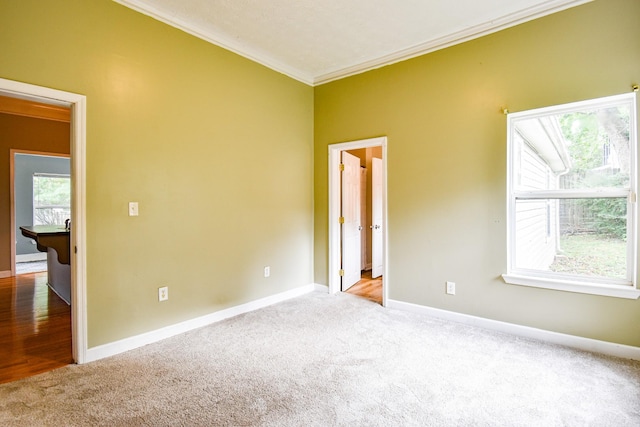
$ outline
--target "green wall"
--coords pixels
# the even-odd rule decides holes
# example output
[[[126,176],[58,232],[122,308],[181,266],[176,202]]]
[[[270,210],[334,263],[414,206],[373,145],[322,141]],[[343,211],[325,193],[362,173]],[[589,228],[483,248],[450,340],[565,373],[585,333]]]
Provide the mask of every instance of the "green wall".
[[[89,348],[312,283],[313,225],[313,88],[108,0],[19,0],[0,3],[0,77],[87,95],[87,279]],[[139,201],[140,217],[127,216],[127,202]],[[169,286],[169,302],[157,302],[157,287]],[[271,266],[271,278],[262,278],[265,265]]]
[[[329,144],[384,135],[388,136],[388,176],[389,298],[533,327],[640,347],[640,301],[506,285],[500,277],[506,270],[506,118],[501,111],[502,106],[516,111],[629,92],[632,84],[640,82],[640,3],[636,0],[599,0],[446,49],[315,88],[315,282],[327,284],[327,148]],[[445,295],[445,281],[456,281],[457,296]]]
[[[506,120],[501,107],[514,111],[626,92],[640,79],[640,2],[633,0],[600,0],[447,49],[338,81],[313,88],[107,0],[25,0],[0,2],[0,77],[87,95],[87,287],[90,348],[311,283],[327,283],[327,144],[384,135],[388,136],[389,234],[389,296],[393,299],[607,341],[640,346],[640,302],[507,285],[499,278],[506,270],[505,176],[506,166]],[[140,217],[127,217],[127,202],[140,202]],[[157,287],[169,286],[170,301],[157,303]],[[457,296],[444,295],[444,281],[457,281]],[[271,265],[271,278],[262,278],[262,267]]]

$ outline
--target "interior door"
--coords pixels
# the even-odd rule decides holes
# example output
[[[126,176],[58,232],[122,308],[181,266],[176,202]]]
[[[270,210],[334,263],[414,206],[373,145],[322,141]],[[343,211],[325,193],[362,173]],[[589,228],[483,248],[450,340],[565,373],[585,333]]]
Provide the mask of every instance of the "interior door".
[[[372,227],[372,278],[380,277],[383,273],[383,239],[382,226],[383,222],[382,195],[382,160],[378,158],[372,158]]]
[[[342,269],[344,272],[341,285],[342,291],[347,290],[361,279],[361,244],[360,201],[360,162],[359,158],[343,151],[342,153],[342,163],[344,166],[342,173],[341,217],[344,219],[341,227],[342,243]]]
[[[367,211],[367,169],[362,167],[360,169],[360,192],[361,196],[360,201],[360,220],[361,230],[364,230],[368,220]],[[361,244],[361,270],[363,271],[368,269],[367,263],[371,261],[367,259],[367,243],[368,233],[364,232],[360,232]]]

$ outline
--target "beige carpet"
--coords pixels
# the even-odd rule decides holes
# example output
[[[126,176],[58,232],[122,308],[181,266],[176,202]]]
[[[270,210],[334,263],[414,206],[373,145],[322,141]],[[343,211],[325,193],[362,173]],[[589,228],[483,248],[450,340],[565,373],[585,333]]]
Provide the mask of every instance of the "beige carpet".
[[[5,426],[617,426],[640,426],[640,363],[606,357],[407,313],[385,309],[366,300],[344,294],[333,296],[315,293],[237,317],[124,354],[82,366],[71,366],[21,381],[0,385],[0,425]]]

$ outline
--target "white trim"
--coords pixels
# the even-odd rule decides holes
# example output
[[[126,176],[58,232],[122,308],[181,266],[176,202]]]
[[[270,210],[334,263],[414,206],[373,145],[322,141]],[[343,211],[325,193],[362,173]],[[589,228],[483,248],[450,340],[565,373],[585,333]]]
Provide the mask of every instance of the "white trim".
[[[351,66],[315,76],[313,85],[319,85],[386,66],[420,56],[472,40],[536,19],[587,3],[593,0],[552,0],[539,5],[494,19],[454,33],[442,36],[390,54],[355,64]]]
[[[326,83],[419,56],[491,34],[510,27],[586,3],[593,0],[550,0],[532,7],[499,17],[457,32],[440,37],[385,55],[354,64],[348,67],[335,70],[314,76],[309,73],[277,60],[269,53],[254,48],[211,28],[203,28],[176,17],[149,4],[144,0],[112,0],[117,3],[218,46],[251,60],[306,84],[314,86]]]
[[[317,292],[325,293],[329,293],[329,287],[326,285],[325,285],[314,283],[314,291]]]
[[[215,45],[269,68],[308,85],[313,86],[314,81],[312,76],[303,71],[277,60],[268,53],[253,48],[240,42],[236,39],[210,28],[202,28],[190,22],[180,19],[141,0],[112,0],[115,2],[187,33]]]
[[[507,272],[501,277],[509,284],[604,296],[634,299],[640,298],[640,290],[637,282],[637,247],[638,243],[637,228],[637,203],[635,199],[637,180],[637,134],[636,110],[637,98],[635,92],[615,95],[550,106],[507,114],[507,191],[506,195],[507,217]],[[622,105],[629,105],[631,118],[629,140],[630,158],[629,173],[631,177],[628,189],[586,189],[517,191],[514,183],[516,176],[514,137],[516,125],[522,119],[546,117],[579,110],[589,111]],[[608,197],[627,198],[627,273],[625,279],[583,277],[544,271],[519,268],[515,265],[516,231],[516,204],[518,200],[557,198],[605,198]]]
[[[10,270],[6,270],[4,271],[0,271],[0,279],[12,277],[13,275],[12,271]]]
[[[591,191],[582,189],[571,189],[563,190],[558,190],[523,191],[513,191],[513,196],[518,200],[540,200],[558,198],[569,199],[592,198],[628,198],[632,192],[628,189],[592,189]]]
[[[596,98],[577,101],[556,105],[547,106],[533,109],[515,112],[508,112],[508,119],[517,119],[523,116],[526,117],[537,116],[541,117],[551,115],[556,115],[567,112],[572,112],[583,107],[587,107],[586,110],[592,110],[618,106],[622,102],[629,101],[629,98],[633,98],[633,102],[635,102],[635,92],[631,92],[627,93],[624,93]]]
[[[554,332],[520,325],[488,319],[410,303],[389,299],[387,307],[393,309],[406,311],[472,326],[488,329],[513,335],[538,340],[591,352],[640,361],[640,347],[631,346]]]
[[[31,262],[42,261],[47,259],[47,253],[41,252],[37,252],[39,253],[35,253],[16,255],[15,258],[15,263],[27,262]]]
[[[555,278],[551,279],[514,274],[502,274],[503,279],[507,284],[540,288],[554,290],[613,297],[632,299],[636,299],[640,298],[640,291],[631,285],[611,285],[567,280],[563,280]]]
[[[329,211],[328,218],[328,286],[330,295],[340,291],[340,278],[339,274],[340,264],[340,228],[338,220],[340,213],[340,173],[339,168],[341,151],[382,146],[382,159],[383,169],[382,173],[383,235],[383,274],[382,305],[385,306],[389,288],[388,269],[388,241],[387,186],[387,136],[328,145],[329,159],[328,164],[329,170],[328,175],[329,179],[328,196]]]
[[[300,287],[219,311],[152,331],[88,349],[86,356],[86,362],[94,361],[138,348],[180,334],[199,328],[242,314],[257,310],[265,307],[310,293],[315,291],[315,284],[310,284],[305,286]]]
[[[87,349],[86,278],[86,142],[86,97],[82,95],[0,78],[0,94],[25,99],[31,99],[36,101],[54,105],[65,105],[71,107],[71,117],[70,122],[71,132],[70,151],[71,155],[72,195],[72,211],[73,225],[71,233],[72,258],[71,267],[72,272],[71,277],[72,283],[71,290],[72,344],[73,358],[76,363],[84,363]]]

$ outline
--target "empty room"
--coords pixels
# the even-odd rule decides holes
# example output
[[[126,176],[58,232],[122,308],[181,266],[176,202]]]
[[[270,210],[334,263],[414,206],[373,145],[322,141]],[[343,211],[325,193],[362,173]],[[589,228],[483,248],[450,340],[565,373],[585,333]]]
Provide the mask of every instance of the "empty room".
[[[640,286],[638,282],[638,86],[640,82],[640,2],[636,0],[327,1],[110,0],[0,0],[0,424],[11,426],[58,425],[397,426],[640,426]],[[54,189],[25,215],[18,215],[16,155],[63,156],[70,168],[64,172],[29,172],[34,184],[42,178],[63,178],[69,187],[65,214],[39,223],[37,209],[59,209]],[[22,254],[18,241],[48,266],[47,272],[16,269]],[[50,242],[52,234],[63,236],[63,246]]]

